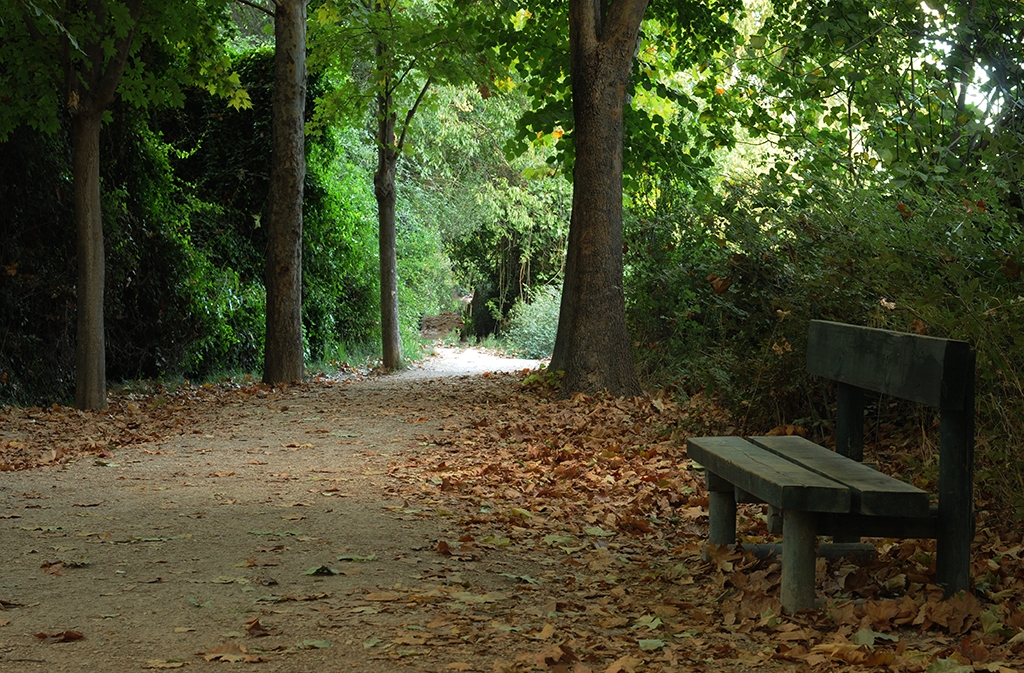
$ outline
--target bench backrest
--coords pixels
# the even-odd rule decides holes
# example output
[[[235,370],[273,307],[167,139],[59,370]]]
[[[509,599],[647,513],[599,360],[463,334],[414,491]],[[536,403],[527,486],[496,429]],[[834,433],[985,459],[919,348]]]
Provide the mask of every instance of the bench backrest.
[[[862,388],[943,409],[963,410],[968,380],[973,381],[974,369],[970,345],[966,342],[822,321],[810,321],[807,357],[808,372]]]
[[[944,339],[823,321],[810,321],[807,357],[807,371],[837,381],[837,412],[835,434],[837,452],[858,461],[863,459],[864,390],[869,390],[940,408],[938,540],[937,582],[946,588],[947,593],[969,588],[970,542],[973,536],[973,472],[975,353],[967,342]]]

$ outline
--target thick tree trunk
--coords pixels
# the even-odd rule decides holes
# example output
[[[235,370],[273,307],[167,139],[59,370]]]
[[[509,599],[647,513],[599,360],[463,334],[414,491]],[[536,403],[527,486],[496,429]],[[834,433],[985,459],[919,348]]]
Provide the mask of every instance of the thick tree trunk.
[[[105,367],[104,306],[105,261],[100,192],[99,142],[102,113],[82,113],[73,116],[72,130],[74,190],[77,237],[77,281],[76,406],[80,409],[104,409],[107,405]]]
[[[383,367],[388,370],[393,370],[401,366],[402,358],[397,294],[398,286],[397,267],[396,202],[395,176],[398,158],[395,136],[396,115],[391,109],[391,98],[385,93],[378,96],[378,165],[374,177],[375,196],[378,204],[380,274],[380,299]]]
[[[573,204],[558,332],[551,368],[564,371],[562,394],[607,392],[617,396],[634,396],[642,393],[635,371],[630,342],[626,326],[623,286],[622,181],[623,111],[637,33],[648,0],[618,0],[611,3],[606,16],[600,12],[605,3],[592,0],[570,0],[571,79],[573,92],[575,155]]]
[[[304,121],[306,90],[306,0],[278,0],[275,18],[275,72],[273,106],[273,138],[271,176],[267,213],[268,243],[266,266],[266,288],[267,292],[265,356],[263,380],[268,385],[302,380],[304,371],[304,354],[302,334],[302,205],[305,174]]]

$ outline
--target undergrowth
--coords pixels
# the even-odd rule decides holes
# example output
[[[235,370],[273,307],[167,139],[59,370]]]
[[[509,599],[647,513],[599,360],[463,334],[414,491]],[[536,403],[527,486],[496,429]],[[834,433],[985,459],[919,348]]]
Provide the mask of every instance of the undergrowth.
[[[688,212],[635,209],[627,227],[630,319],[639,348],[635,350],[648,388],[674,386],[685,394],[708,393],[734,415],[737,433],[762,433],[784,424],[801,425],[816,441],[830,442],[835,394],[831,383],[810,377],[804,372],[808,321],[822,319],[968,341],[977,351],[976,462],[979,506],[1005,521],[1024,518],[1024,322],[1024,284],[1019,263],[1024,260],[1024,234],[1017,212],[1002,210],[977,194],[969,199],[950,193],[888,195],[871,190],[820,191],[813,197],[780,198],[768,183],[729,184],[722,197]],[[929,411],[876,399],[869,406],[867,438],[884,457],[891,456],[907,470],[931,470],[937,445],[937,417]]]

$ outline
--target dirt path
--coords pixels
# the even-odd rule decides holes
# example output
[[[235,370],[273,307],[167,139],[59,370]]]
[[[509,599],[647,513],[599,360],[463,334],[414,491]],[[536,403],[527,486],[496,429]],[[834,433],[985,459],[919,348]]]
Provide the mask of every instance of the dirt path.
[[[473,624],[488,620],[488,607],[514,587],[508,563],[497,559],[463,560],[436,553],[438,540],[451,532],[444,516],[426,515],[396,496],[387,469],[420,449],[424,435],[459,417],[475,387],[489,380],[482,372],[531,368],[537,362],[505,360],[473,350],[441,350],[438,357],[401,374],[235,396],[211,409],[187,409],[188,427],[178,436],[55,467],[0,474],[0,548],[4,568],[0,590],[0,671],[118,671],[151,668],[224,666],[219,660],[251,660],[263,671],[334,671],[447,670],[490,670],[496,654],[492,644],[475,644]],[[516,561],[516,574],[529,572]]]

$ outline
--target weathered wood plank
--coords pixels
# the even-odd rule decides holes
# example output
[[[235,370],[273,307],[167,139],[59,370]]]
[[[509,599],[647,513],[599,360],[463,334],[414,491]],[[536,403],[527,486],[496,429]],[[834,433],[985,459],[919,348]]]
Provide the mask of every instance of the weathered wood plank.
[[[938,516],[939,530],[937,545],[937,583],[945,589],[947,596],[970,588],[970,556],[975,520],[973,500],[974,426],[974,352],[970,352],[970,365],[972,374],[965,392],[965,407],[964,411],[946,410],[941,411],[940,430],[939,492]]]
[[[801,610],[813,608],[815,592],[816,552],[815,554],[816,538],[814,529],[815,515],[811,512],[784,510],[783,542],[780,599],[784,612],[791,614]]]
[[[779,436],[775,437],[750,437],[752,443],[811,471],[849,487],[852,495],[850,512],[868,515],[885,516],[923,517],[929,514],[929,497],[927,492],[836,453],[798,436]]]
[[[864,537],[934,539],[939,536],[938,519],[934,511],[928,517],[869,516],[854,514],[819,513],[817,517],[816,532],[820,535],[832,536],[853,535]]]
[[[970,361],[971,347],[965,342],[822,321],[811,321],[808,334],[807,372],[863,388],[944,409],[962,410],[968,378],[974,375]]]
[[[837,385],[837,406],[835,432],[836,452],[858,462],[863,461],[864,396],[863,388],[840,382]]]
[[[687,446],[689,457],[710,471],[760,499],[784,510],[819,512],[849,512],[851,500],[849,488],[751,444],[740,437],[703,437],[688,439]]]

